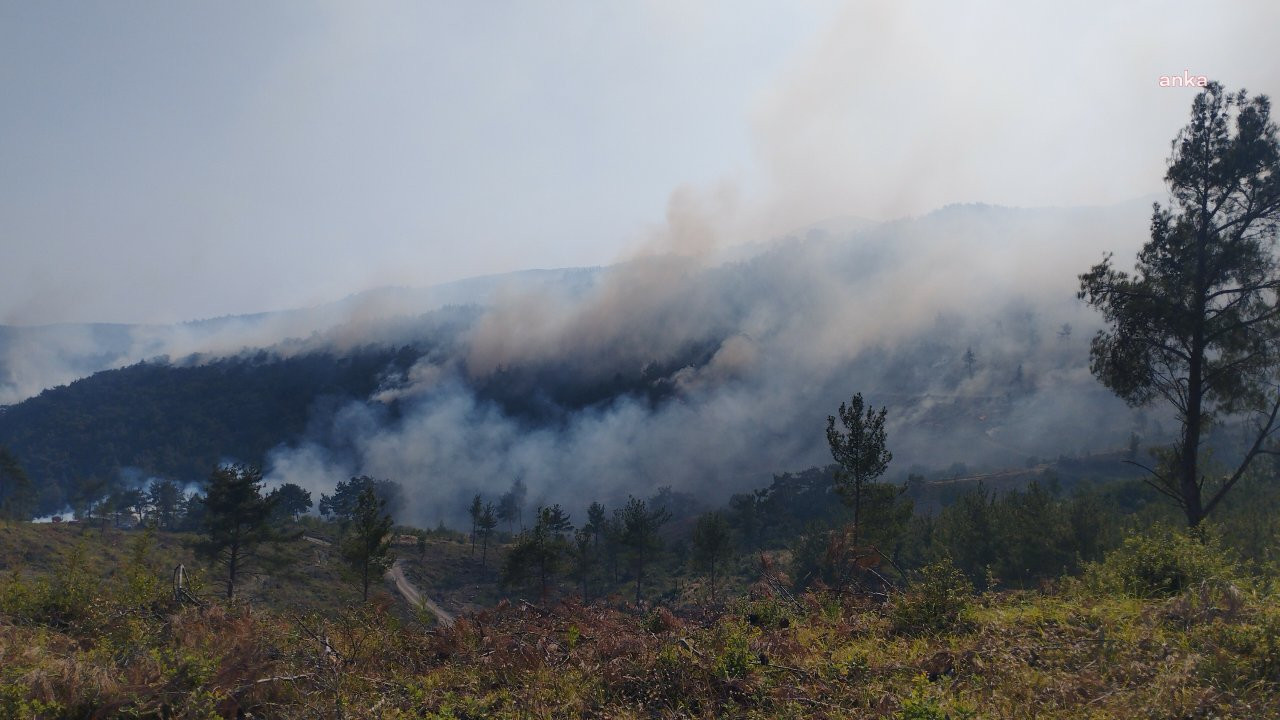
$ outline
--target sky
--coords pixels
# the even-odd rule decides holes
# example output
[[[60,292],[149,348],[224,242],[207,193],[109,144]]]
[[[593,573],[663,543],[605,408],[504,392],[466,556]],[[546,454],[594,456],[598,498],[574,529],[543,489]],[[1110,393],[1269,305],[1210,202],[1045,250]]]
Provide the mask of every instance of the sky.
[[[609,264],[645,252],[681,252],[775,237],[832,217],[899,218],[966,201],[1034,207],[1113,204],[1159,191],[1170,141],[1186,120],[1194,89],[1159,87],[1160,75],[1203,75],[1254,93],[1280,94],[1280,55],[1273,46],[1280,4],[1268,2],[1205,3],[785,2],[166,2],[0,2],[0,325],[75,322],[166,322],[313,305],[379,285],[418,286],[527,268]]]

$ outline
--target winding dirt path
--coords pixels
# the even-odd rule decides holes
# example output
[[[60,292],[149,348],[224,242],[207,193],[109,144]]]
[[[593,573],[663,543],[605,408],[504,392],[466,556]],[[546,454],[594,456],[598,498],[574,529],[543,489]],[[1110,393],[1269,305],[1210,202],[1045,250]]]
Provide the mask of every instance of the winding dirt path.
[[[453,615],[446,611],[430,598],[422,594],[405,576],[401,559],[396,559],[385,577],[393,581],[400,594],[412,605],[416,607],[424,607],[434,615],[442,626],[448,627],[453,625],[455,619]]]
[[[435,616],[441,625],[447,627],[452,626],[455,620],[454,615],[445,610],[429,597],[425,596],[412,584],[404,573],[402,559],[397,558],[385,575],[386,579],[391,580],[402,597],[414,607],[424,607]],[[328,547],[333,544],[326,540],[304,534],[303,540],[318,545]]]

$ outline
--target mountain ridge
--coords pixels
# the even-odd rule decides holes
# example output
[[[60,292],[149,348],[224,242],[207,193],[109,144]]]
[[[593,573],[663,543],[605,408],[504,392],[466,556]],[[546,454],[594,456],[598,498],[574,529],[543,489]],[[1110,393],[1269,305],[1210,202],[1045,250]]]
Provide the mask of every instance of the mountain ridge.
[[[1074,297],[1074,276],[1062,268],[1087,267],[1092,243],[1104,249],[1140,232],[1142,216],[1133,208],[1028,210],[969,206],[874,226],[843,236],[792,237],[744,259],[648,255],[608,268],[539,271],[521,288],[486,279],[489,305],[449,305],[421,315],[350,314],[342,324],[262,345],[235,344],[221,352],[180,354],[100,374],[14,406],[0,416],[0,437],[39,480],[66,490],[114,482],[124,468],[197,480],[223,457],[263,465],[269,478],[327,492],[337,480],[360,474],[406,479],[415,488],[402,512],[411,518],[434,517],[478,491],[500,492],[513,477],[524,477],[534,494],[548,501],[673,485],[703,495],[728,493],[767,482],[770,474],[824,463],[822,420],[855,391],[891,409],[891,444],[901,469],[965,463],[975,468],[1020,466],[1031,458],[1124,445],[1132,432],[1159,434],[1094,381],[1087,370],[1088,337],[1096,321]],[[152,402],[180,410],[147,413],[128,392],[108,397],[98,389],[130,382],[150,382],[131,394],[171,393]],[[316,379],[342,375],[341,392],[289,384],[288,368],[305,366]],[[269,408],[273,381],[292,387],[297,394]],[[139,437],[185,461],[146,452]]]

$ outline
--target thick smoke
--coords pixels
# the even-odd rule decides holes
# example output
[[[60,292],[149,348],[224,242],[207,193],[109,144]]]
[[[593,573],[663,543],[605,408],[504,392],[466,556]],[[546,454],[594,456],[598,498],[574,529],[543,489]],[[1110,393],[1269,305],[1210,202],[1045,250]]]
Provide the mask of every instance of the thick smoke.
[[[766,484],[771,474],[829,462],[823,432],[826,416],[855,391],[888,408],[895,478],[911,467],[1020,467],[1030,459],[1125,445],[1135,416],[1094,381],[1087,371],[1087,347],[1097,320],[1074,296],[1077,275],[1108,250],[1128,255],[1140,242],[1148,206],[1138,203],[1110,208],[1027,210],[962,205],[838,237],[816,230],[767,245],[751,258],[724,261],[712,250],[643,256],[603,271],[577,293],[553,295],[547,287],[515,289],[495,296],[452,352],[427,355],[404,377],[390,377],[374,399],[345,407],[311,438],[272,452],[268,477],[327,492],[335,482],[358,473],[399,480],[410,489],[399,519],[420,523],[457,520],[473,492],[495,497],[518,476],[531,488],[531,502],[559,502],[576,511],[595,498],[609,502],[669,485],[719,503],[731,493]],[[550,387],[590,387],[611,382],[626,390],[576,405]],[[519,407],[491,390],[505,382],[522,382]]]

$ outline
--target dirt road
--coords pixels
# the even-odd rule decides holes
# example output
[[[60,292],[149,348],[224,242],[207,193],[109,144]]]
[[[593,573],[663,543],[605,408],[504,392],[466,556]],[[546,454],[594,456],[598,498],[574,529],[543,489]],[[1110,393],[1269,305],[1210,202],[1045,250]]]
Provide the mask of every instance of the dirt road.
[[[424,607],[434,615],[442,626],[451,626],[454,622],[454,616],[442,608],[430,598],[423,595],[413,585],[404,574],[401,560],[397,558],[387,573],[387,578],[392,580],[400,593],[411,605]]]
[[[414,607],[424,607],[435,616],[440,624],[447,627],[454,623],[454,616],[446,611],[430,598],[422,594],[408,579],[404,573],[401,559],[396,559],[384,577],[394,582],[397,590],[407,602]],[[312,536],[304,535],[303,540],[318,545],[328,547],[332,545],[329,541]]]

